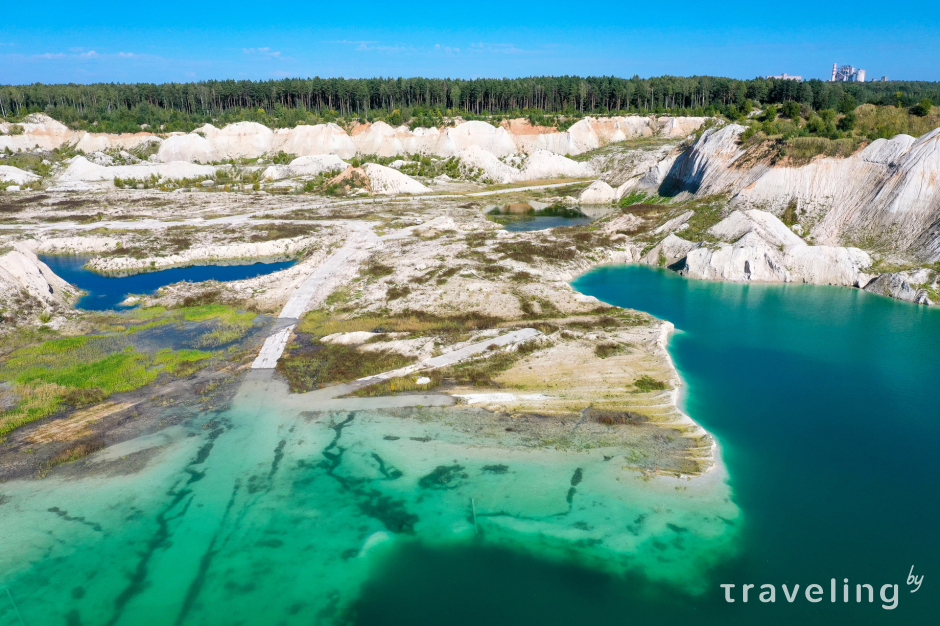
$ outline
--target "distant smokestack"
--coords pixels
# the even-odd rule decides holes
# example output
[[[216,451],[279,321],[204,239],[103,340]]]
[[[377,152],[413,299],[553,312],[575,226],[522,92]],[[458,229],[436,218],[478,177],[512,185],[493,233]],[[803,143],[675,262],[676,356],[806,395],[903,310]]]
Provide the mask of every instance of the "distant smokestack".
[[[834,63],[833,65],[831,78],[830,81],[833,82],[836,80],[837,67],[837,63]]]
[[[866,73],[864,69],[860,69],[858,70],[857,71],[857,79],[856,77],[857,82],[865,82],[865,79]]]

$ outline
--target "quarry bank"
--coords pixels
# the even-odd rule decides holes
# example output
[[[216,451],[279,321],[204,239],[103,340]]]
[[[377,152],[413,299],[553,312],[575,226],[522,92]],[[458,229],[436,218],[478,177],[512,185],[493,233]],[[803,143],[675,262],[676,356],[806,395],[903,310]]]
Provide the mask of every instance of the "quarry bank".
[[[607,305],[572,288],[570,282],[601,265],[633,263],[661,266],[693,280],[834,285],[930,306],[937,300],[940,251],[937,133],[873,141],[848,156],[814,158],[809,164],[764,158],[761,146],[743,141],[744,126],[699,118],[586,118],[563,133],[512,119],[499,126],[477,121],[415,131],[379,123],[344,129],[332,124],[274,131],[248,122],[182,134],[99,135],[68,129],[38,114],[15,135],[3,126],[0,146],[52,160],[39,174],[3,165],[0,199],[0,375],[1,464],[5,496],[42,530],[57,532],[44,518],[79,519],[82,502],[56,490],[100,475],[150,496],[141,509],[159,521],[177,513],[195,536],[216,536],[180,510],[174,487],[183,479],[206,505],[225,521],[228,510],[249,516],[257,500],[279,508],[291,500],[288,487],[330,481],[328,492],[304,492],[317,510],[341,504],[347,511],[324,552],[333,560],[305,564],[312,575],[336,575],[352,584],[297,610],[310,612],[349,604],[375,546],[418,529],[436,538],[483,532],[488,541],[561,559],[576,544],[592,567],[644,572],[663,581],[696,580],[735,552],[738,516],[717,440],[680,408],[682,381],[666,348],[674,326],[641,311]],[[55,274],[39,255],[83,255],[86,270],[111,276],[206,264],[290,259],[291,267],[243,280],[180,282],[128,297],[126,312],[86,312],[74,308],[81,291]],[[505,229],[492,206],[602,210],[588,224],[531,231]],[[147,606],[146,587],[114,578],[89,596],[142,598],[126,605],[131,620]],[[495,480],[512,471],[543,487],[532,500]],[[108,617],[79,598],[57,598],[56,612]],[[208,552],[248,577],[253,568],[210,540]],[[129,497],[96,522],[114,527],[138,505]],[[269,537],[248,533],[239,546],[275,545]],[[243,462],[229,462],[243,445],[263,441]],[[181,614],[211,615],[180,597]],[[180,543],[175,554],[191,564],[199,554]],[[510,496],[518,506],[481,498],[482,492]],[[209,582],[209,596],[221,598],[231,591]],[[601,520],[633,519],[627,532]],[[30,546],[43,544],[28,528],[19,530]],[[269,429],[257,417],[261,406],[273,415]],[[34,501],[28,496],[32,484],[48,485]],[[606,503],[584,514],[581,500]],[[124,604],[114,609],[112,622],[123,619]],[[698,566],[687,569],[689,544]],[[198,572],[190,589],[202,593]],[[541,536],[537,546],[519,537]]]
[[[349,355],[392,355],[387,370],[457,348],[446,331],[381,331],[383,321],[420,312],[442,319],[470,314],[482,318],[464,329],[473,333],[523,326],[527,320],[547,325],[536,342],[543,351],[472,385],[492,388],[476,396],[491,410],[572,416],[590,404],[681,427],[689,448],[664,465],[649,462],[641,471],[697,474],[713,465],[713,455],[690,451],[715,448],[672,401],[636,413],[633,393],[675,394],[680,384],[663,348],[667,324],[650,319],[625,323],[593,299],[573,292],[568,281],[605,262],[662,265],[690,279],[839,285],[926,305],[937,300],[940,199],[937,190],[938,129],[918,138],[877,139],[849,156],[818,157],[805,164],[763,159],[764,147],[741,140],[745,127],[705,118],[586,117],[563,132],[511,119],[499,125],[464,121],[436,129],[394,128],[381,122],[345,129],[328,125],[275,130],[249,122],[179,134],[98,135],[72,130],[38,113],[14,135],[7,125],[0,139],[18,150],[96,150],[58,161],[19,192],[10,184],[1,197],[0,298],[5,329],[36,328],[53,336],[88,333],[115,323],[75,310],[81,291],[56,275],[38,255],[82,255],[85,270],[115,276],[197,265],[293,261],[290,267],[251,279],[169,284],[152,293],[130,293],[123,303],[143,310],[209,304],[271,316],[310,284],[317,287],[277,326],[285,354],[305,364],[327,339],[301,332],[311,314],[345,321],[369,315],[375,323],[340,324]],[[505,217],[524,209],[530,215],[593,215],[574,227],[517,231]],[[564,395],[550,392],[566,380],[555,373],[560,363],[623,363],[601,374],[578,372]],[[280,362],[294,389],[310,388],[309,375]],[[5,390],[9,407],[24,406],[26,387]],[[447,371],[454,399],[473,394]],[[347,381],[341,374],[324,381],[317,374],[312,385]],[[528,393],[494,392],[509,385]],[[4,176],[26,178],[5,165]],[[150,157],[130,154],[145,145]],[[647,334],[621,328],[649,326]]]

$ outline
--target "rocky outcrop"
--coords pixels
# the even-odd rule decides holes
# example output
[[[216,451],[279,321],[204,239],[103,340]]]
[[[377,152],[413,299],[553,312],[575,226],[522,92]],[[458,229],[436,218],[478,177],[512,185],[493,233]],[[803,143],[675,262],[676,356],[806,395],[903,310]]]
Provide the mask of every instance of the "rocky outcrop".
[[[617,191],[604,181],[599,180],[594,182],[583,191],[579,197],[580,202],[583,204],[608,205],[617,200]]]
[[[22,128],[22,134],[9,134],[9,124],[4,124],[3,133],[0,137],[0,151],[8,149],[14,152],[19,151],[26,151],[38,149],[50,151],[75,141],[76,136],[84,131],[73,131],[63,124],[44,114],[30,114],[24,122],[16,125]]]
[[[334,155],[342,159],[347,159],[356,155],[356,148],[352,140],[341,127],[333,123],[313,125],[299,125],[290,129],[278,129],[274,131],[272,151],[277,152],[281,151],[300,157],[318,155]]]
[[[257,158],[282,151],[297,156],[334,155],[346,160],[356,155],[399,156],[427,154],[449,159],[474,146],[499,158],[517,154],[533,154],[544,151],[558,155],[574,155],[633,138],[656,135],[669,138],[683,137],[699,128],[707,118],[639,117],[583,118],[564,131],[549,127],[532,126],[525,120],[506,121],[497,126],[481,121],[466,121],[451,127],[410,129],[406,126],[393,127],[382,121],[355,125],[348,134],[335,124],[302,125],[274,130],[254,122],[239,122],[220,128],[207,124],[189,134],[169,133],[162,136],[146,132],[116,135],[72,130],[44,114],[35,114],[23,125],[23,133],[16,135],[9,134],[6,124],[0,137],[0,150],[7,147],[13,150],[54,149],[69,144],[87,153],[97,151],[128,150],[149,142],[161,142],[157,157],[164,162],[180,161],[206,163],[230,159]]]
[[[164,179],[182,179],[187,178],[210,177],[215,175],[217,167],[184,162],[158,163],[147,163],[135,165],[105,166],[92,163],[82,156],[77,156],[68,161],[69,165],[63,172],[56,177],[56,185],[67,185],[73,183],[81,183],[109,181],[119,178],[144,180],[154,176]]]
[[[314,237],[295,237],[295,238],[266,241],[262,242],[193,247],[179,253],[165,256],[145,258],[117,257],[95,257],[86,264],[87,269],[103,273],[132,273],[224,261],[234,261],[248,259],[264,259],[293,258],[318,240]]]
[[[551,178],[589,178],[594,176],[595,172],[586,164],[577,162],[562,156],[543,150],[537,150],[528,156],[522,168],[520,180],[533,180]]]
[[[519,170],[505,163],[489,152],[478,146],[474,145],[460,151],[457,156],[463,165],[471,170],[478,169],[482,171],[482,178],[498,184],[505,184],[519,181],[521,174]]]
[[[5,310],[0,314],[4,318],[16,319],[22,311],[38,306],[44,309],[66,306],[78,294],[77,290],[59,277],[26,246],[18,242],[0,249],[0,309]]]
[[[648,263],[664,263],[687,277],[708,280],[771,282],[796,282],[827,285],[865,286],[870,277],[865,271],[872,263],[868,254],[857,248],[825,246],[811,246],[797,236],[772,214],[757,210],[735,211],[706,231],[710,236],[722,241],[694,243],[671,234],[645,256],[644,261]]]
[[[348,164],[337,156],[328,154],[317,155],[300,157],[291,161],[289,165],[274,165],[265,169],[262,175],[264,179],[274,180],[304,176],[315,176],[322,173],[338,170],[345,170]]]
[[[26,171],[12,166],[0,165],[0,182],[8,182],[17,185],[24,185],[33,181],[39,180],[39,176]]]
[[[817,242],[835,246],[845,241],[876,241],[891,249],[911,254],[930,263],[940,259],[940,170],[940,128],[917,139],[904,135],[875,141],[847,158],[817,158],[802,167],[775,166],[762,161],[748,162],[746,149],[738,143],[744,126],[733,124],[705,131],[693,146],[674,161],[660,187],[660,192],[671,195],[686,192],[701,195],[730,193],[732,205],[741,208],[760,207],[779,214],[791,206],[815,222],[810,233]]]
[[[362,168],[368,177],[370,186],[373,193],[381,195],[416,194],[430,193],[430,189],[406,175],[394,169],[373,163],[366,163]]]
[[[178,135],[172,136],[163,141],[157,153],[158,158],[164,162],[175,162],[180,161],[194,163],[207,163],[217,160],[212,143],[200,134],[194,134]]]
[[[904,301],[921,304],[931,305],[936,303],[929,297],[931,292],[937,294],[940,290],[940,273],[923,268],[923,269],[882,274],[872,280],[865,286],[865,290],[870,292]]]

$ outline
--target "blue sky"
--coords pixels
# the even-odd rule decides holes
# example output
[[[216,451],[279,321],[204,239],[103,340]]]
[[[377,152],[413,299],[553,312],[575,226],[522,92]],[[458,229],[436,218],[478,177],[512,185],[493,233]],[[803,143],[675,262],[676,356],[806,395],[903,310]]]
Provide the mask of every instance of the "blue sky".
[[[524,0],[510,3],[375,2],[371,0],[343,3],[186,2],[171,0],[155,4],[108,0],[86,3],[70,1],[8,7],[0,31],[0,84],[40,82],[158,82],[232,78],[264,79],[291,76],[369,76],[504,77],[551,74],[640,76],[709,74],[745,78],[782,72],[826,79],[834,62],[865,68],[869,77],[888,75],[891,79],[940,80],[940,2],[905,2],[894,12],[883,3],[837,4],[693,2],[647,3],[587,3]]]

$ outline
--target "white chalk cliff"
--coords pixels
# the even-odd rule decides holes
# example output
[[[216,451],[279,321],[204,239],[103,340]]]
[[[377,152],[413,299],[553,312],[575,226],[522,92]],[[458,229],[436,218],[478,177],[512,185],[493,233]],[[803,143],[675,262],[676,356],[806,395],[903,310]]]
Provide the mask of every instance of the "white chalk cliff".
[[[811,246],[796,235],[771,213],[758,210],[736,211],[706,231],[719,242],[691,242],[672,233],[644,258],[647,263],[655,263],[662,260],[681,274],[691,278],[740,282],[794,282],[815,284],[865,287],[872,277],[865,272],[873,262],[867,253],[857,248],[830,246]]]
[[[26,246],[15,242],[0,257],[0,308],[22,307],[31,301],[45,308],[49,308],[59,305],[65,305],[78,293],[73,287],[59,277]]]
[[[916,139],[906,135],[899,135],[889,140],[879,139],[847,158],[818,158],[800,167],[773,166],[766,163],[739,165],[746,151],[738,142],[744,126],[732,125],[707,130],[695,144],[673,162],[659,189],[668,194],[687,192],[701,195],[730,193],[732,205],[741,208],[761,208],[779,214],[789,205],[795,205],[797,211],[810,217],[814,223],[809,235],[820,244],[837,245],[847,241],[878,241],[898,251],[909,252],[928,262],[940,261],[940,128]]]

